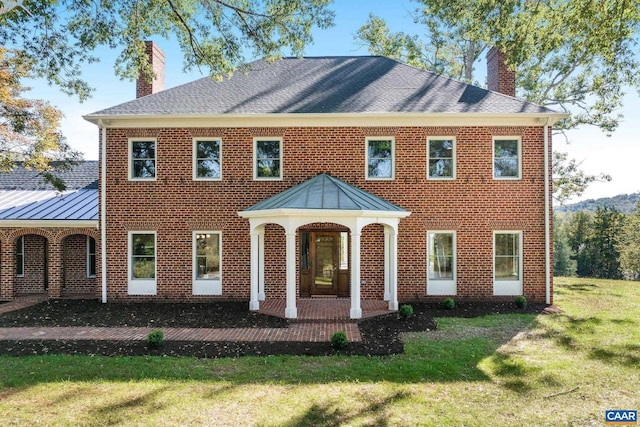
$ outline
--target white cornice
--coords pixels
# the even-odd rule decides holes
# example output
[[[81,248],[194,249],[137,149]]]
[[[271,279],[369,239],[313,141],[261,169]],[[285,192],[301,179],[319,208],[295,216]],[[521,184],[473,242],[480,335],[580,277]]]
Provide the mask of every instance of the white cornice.
[[[302,113],[298,114],[263,114],[241,115],[236,114],[206,115],[104,115],[91,114],[82,117],[96,125],[100,119],[106,128],[152,128],[217,127],[324,127],[377,126],[542,126],[546,123],[552,124],[570,115],[559,113],[523,113],[503,114],[469,113],[380,113],[311,114]]]

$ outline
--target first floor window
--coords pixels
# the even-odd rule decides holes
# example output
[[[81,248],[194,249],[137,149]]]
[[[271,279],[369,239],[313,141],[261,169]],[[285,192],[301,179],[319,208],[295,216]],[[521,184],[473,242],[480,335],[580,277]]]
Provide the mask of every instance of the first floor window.
[[[393,179],[394,175],[394,138],[367,138],[366,143],[367,179]]]
[[[16,275],[20,277],[24,277],[24,260],[25,256],[24,249],[24,236],[20,236],[17,240],[15,245],[15,249]]]
[[[131,280],[144,279],[155,279],[156,275],[156,242],[155,233],[131,233]]]
[[[494,232],[494,293],[501,295],[518,295],[522,294],[522,232],[501,232]]]
[[[254,179],[278,180],[282,178],[282,172],[281,168],[282,158],[282,139],[254,139]]]
[[[428,252],[428,262],[427,293],[431,295],[456,295],[456,268],[455,264],[456,246],[456,237],[455,232],[449,231],[435,231],[428,233],[428,240],[427,244]]]
[[[194,154],[195,158],[194,163],[194,179],[206,179],[215,180],[221,178],[221,144],[220,140],[194,140]]]
[[[144,141],[134,141],[130,141],[130,178],[135,180],[142,179],[155,179],[156,175],[156,142],[152,140]]]
[[[512,139],[494,139],[494,178],[499,179],[516,179],[520,178],[521,157],[520,148],[520,140],[511,138]]]
[[[222,295],[222,287],[221,276],[222,272],[221,263],[222,252],[221,248],[222,238],[220,231],[199,231],[193,233],[194,260],[193,283],[193,295]]]
[[[93,237],[87,236],[87,277],[96,277],[96,242]]]
[[[428,177],[431,179],[451,179],[455,178],[455,140],[452,138],[430,138],[428,141]]]
[[[220,234],[212,232],[204,232],[202,233],[196,233],[196,238],[195,243],[196,249],[196,268],[195,275],[197,280],[220,280]]]

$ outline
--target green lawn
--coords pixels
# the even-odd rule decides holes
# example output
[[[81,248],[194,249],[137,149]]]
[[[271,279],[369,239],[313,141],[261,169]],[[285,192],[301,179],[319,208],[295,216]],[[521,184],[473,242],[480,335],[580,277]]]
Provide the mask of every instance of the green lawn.
[[[312,425],[442,425],[488,426],[540,425],[603,426],[605,409],[640,409],[640,282],[557,278],[555,302],[565,313],[553,315],[498,315],[475,319],[439,318],[439,331],[406,335],[406,354],[387,357],[250,357],[238,359],[203,360],[160,357],[116,358],[58,356],[0,357],[0,424],[6,425],[243,425],[303,426]]]

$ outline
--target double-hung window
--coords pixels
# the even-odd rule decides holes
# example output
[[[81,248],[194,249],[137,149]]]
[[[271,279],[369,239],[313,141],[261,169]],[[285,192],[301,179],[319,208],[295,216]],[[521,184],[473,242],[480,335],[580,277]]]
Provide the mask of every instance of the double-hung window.
[[[494,295],[522,295],[523,291],[522,270],[523,263],[522,256],[522,231],[496,231],[494,234]]]
[[[87,236],[86,240],[87,256],[87,277],[96,277],[96,242],[93,237]]]
[[[428,179],[455,179],[455,138],[449,137],[430,137],[428,140]]]
[[[129,153],[130,171],[129,176],[131,180],[156,180],[156,140],[152,139],[148,139],[142,140],[134,139],[129,141]]]
[[[157,267],[156,258],[157,254],[156,247],[156,232],[136,231],[134,232],[129,232],[129,274],[128,293],[132,295],[156,295],[156,279]]]
[[[493,150],[494,164],[494,179],[520,179],[521,175],[521,138],[509,137],[503,138],[494,138],[493,142],[494,144]]]
[[[194,261],[193,268],[193,295],[219,295],[222,293],[221,280],[221,233],[218,231],[198,231],[193,233],[193,257]]]
[[[427,233],[427,260],[428,264],[427,295],[456,295],[456,233],[453,231],[432,231]]]
[[[386,137],[371,137],[366,139],[366,178],[373,180],[390,180],[394,179],[395,155],[395,142],[394,138]]]
[[[221,180],[221,141],[218,139],[198,139],[193,142],[194,167],[193,178],[196,180]]]
[[[25,254],[24,247],[25,249],[24,242],[24,236],[20,236],[16,241],[15,246],[15,266],[16,276],[20,277],[24,277],[24,264]]]
[[[282,138],[254,138],[254,179],[259,180],[282,180]]]

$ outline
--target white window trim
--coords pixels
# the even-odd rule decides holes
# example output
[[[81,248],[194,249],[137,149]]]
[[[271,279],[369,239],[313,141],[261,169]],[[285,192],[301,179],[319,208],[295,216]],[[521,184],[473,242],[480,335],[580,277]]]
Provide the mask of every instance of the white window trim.
[[[128,283],[128,295],[156,295],[157,293],[158,252],[157,239],[157,232],[145,230],[128,231],[128,277],[127,275]],[[135,234],[151,234],[154,236],[155,262],[155,268],[154,279],[133,279],[133,267],[132,258],[133,254],[132,241],[132,236]]]
[[[192,268],[192,289],[193,295],[222,295],[222,274],[223,270],[222,247],[222,231],[194,231],[192,235],[192,257],[193,261]],[[219,269],[220,267],[220,279],[217,280],[213,279],[198,279],[196,274],[197,266],[197,253],[196,236],[199,234],[214,234],[218,235],[219,242],[218,242],[220,262]]]
[[[284,173],[283,154],[284,149],[283,144],[283,137],[253,137],[253,174],[254,180],[259,181],[282,181]],[[258,177],[257,162],[257,143],[261,141],[278,141],[280,150],[279,149],[280,172],[280,177]]]
[[[157,138],[129,138],[128,143],[128,181],[156,181],[158,174],[158,161],[157,157],[158,145]],[[155,144],[155,173],[154,177],[150,178],[141,178],[133,176],[133,159],[132,146],[134,142],[152,142],[152,140]]]
[[[22,273],[18,275],[16,272],[16,277],[21,277],[19,278],[25,277],[25,268],[24,270],[25,262],[25,236],[23,235],[18,237],[18,241],[16,245],[20,244],[21,246],[22,261],[21,265],[21,269]],[[17,254],[14,253],[14,261],[15,259]],[[16,266],[16,270],[17,272],[18,267],[17,263]]]
[[[91,256],[90,247],[90,242],[91,236],[86,236],[86,269],[87,277],[90,278],[95,278],[97,274],[91,274],[90,271],[90,254]],[[94,254],[93,252],[95,263],[96,261],[96,268],[97,266],[97,260],[95,252],[97,242],[95,242],[94,247]]]
[[[427,295],[457,295],[457,232],[453,230],[429,230],[427,233],[427,266],[426,271],[427,291]],[[452,242],[453,246],[453,279],[429,279],[429,258],[431,249],[429,245],[431,234],[452,234],[453,236]]]
[[[522,147],[522,140],[520,136],[494,136],[492,139],[492,176],[494,180],[522,180],[522,164],[523,160]],[[518,177],[496,177],[495,172],[495,143],[499,140],[517,140],[518,144]]]
[[[221,181],[223,169],[222,168],[222,139],[218,137],[207,138],[203,137],[199,137],[197,138],[193,138],[193,176],[193,181]],[[197,143],[202,141],[217,141],[219,145],[219,158],[218,160],[220,168],[220,176],[212,178],[210,177],[198,177],[197,172]]]
[[[524,273],[523,268],[523,260],[524,256],[523,251],[523,232],[520,230],[497,230],[493,232],[493,248],[492,257],[493,285],[494,295],[513,296],[523,295],[523,277]],[[495,275],[496,243],[496,234],[515,234],[519,235],[519,280],[496,280]]]
[[[427,166],[426,171],[428,180],[441,181],[450,181],[456,179],[457,169],[457,158],[456,154],[457,146],[457,141],[456,137],[450,136],[431,136],[427,138],[427,147],[426,145],[427,153]],[[429,144],[431,140],[449,140],[453,141],[452,157],[453,167],[453,172],[451,177],[434,177],[430,176],[430,149]]]
[[[395,153],[395,137],[385,136],[380,136],[376,137],[365,137],[365,180],[376,181],[389,181],[395,179],[395,168],[396,164]],[[369,177],[369,154],[368,146],[370,141],[379,141],[381,140],[391,140],[391,160],[392,164],[391,171],[391,177]]]

